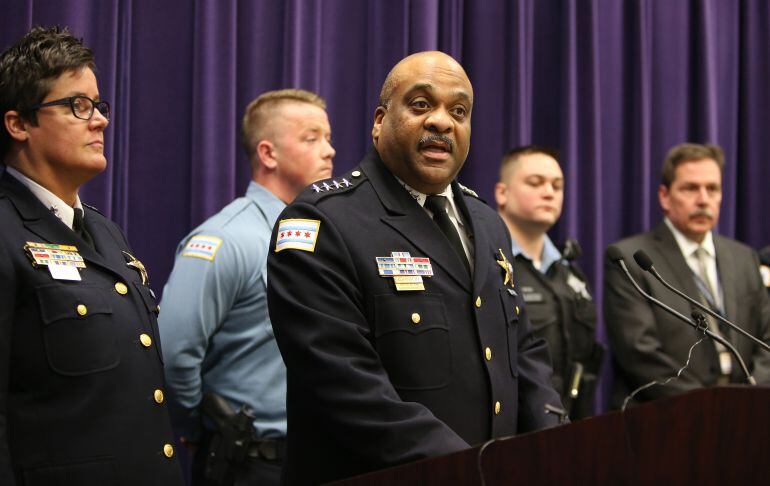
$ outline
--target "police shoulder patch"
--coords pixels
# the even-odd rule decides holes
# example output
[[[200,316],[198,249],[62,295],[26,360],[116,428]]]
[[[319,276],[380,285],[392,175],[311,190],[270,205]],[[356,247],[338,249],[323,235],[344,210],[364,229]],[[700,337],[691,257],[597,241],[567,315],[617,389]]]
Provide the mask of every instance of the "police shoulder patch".
[[[214,261],[217,252],[221,246],[222,242],[222,239],[214,236],[200,235],[194,235],[188,242],[181,254],[181,256],[198,258],[210,261]]]
[[[296,249],[310,252],[314,252],[315,247],[320,227],[320,220],[298,219],[285,219],[279,221],[277,232],[275,251],[276,253],[287,249]]]

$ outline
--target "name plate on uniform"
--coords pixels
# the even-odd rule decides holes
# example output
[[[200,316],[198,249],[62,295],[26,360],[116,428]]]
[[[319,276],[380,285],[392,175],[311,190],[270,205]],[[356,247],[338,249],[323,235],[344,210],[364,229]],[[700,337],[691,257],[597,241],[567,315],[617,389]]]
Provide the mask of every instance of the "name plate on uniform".
[[[24,249],[31,261],[34,267],[42,266],[46,266],[54,279],[79,281],[81,278],[78,269],[86,267],[83,257],[79,253],[76,246],[31,242],[26,242]]]
[[[379,275],[383,277],[392,277],[398,291],[420,291],[425,290],[422,277],[429,277],[433,276],[433,271],[429,258],[423,257],[413,257],[407,252],[391,252],[391,256],[387,257],[376,257],[376,261]]]
[[[421,276],[395,276],[394,279],[395,284],[398,291],[420,291],[425,290],[423,281]]]
[[[535,291],[533,287],[527,286],[522,286],[521,288],[523,300],[527,303],[539,303],[544,301],[544,297],[542,293]]]

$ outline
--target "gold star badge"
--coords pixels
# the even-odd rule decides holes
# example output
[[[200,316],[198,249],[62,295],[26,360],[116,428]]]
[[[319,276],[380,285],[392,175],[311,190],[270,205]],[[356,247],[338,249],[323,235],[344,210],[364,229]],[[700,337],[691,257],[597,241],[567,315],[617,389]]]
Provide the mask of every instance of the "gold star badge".
[[[142,262],[137,259],[132,255],[126,251],[122,251],[127,262],[125,265],[137,271],[140,275],[143,285],[148,286],[149,282],[148,274],[146,269]]]
[[[504,285],[506,285],[510,282],[511,286],[513,286],[512,270],[512,266],[504,254],[501,249],[498,249],[501,259],[495,261],[499,264],[504,271]]]

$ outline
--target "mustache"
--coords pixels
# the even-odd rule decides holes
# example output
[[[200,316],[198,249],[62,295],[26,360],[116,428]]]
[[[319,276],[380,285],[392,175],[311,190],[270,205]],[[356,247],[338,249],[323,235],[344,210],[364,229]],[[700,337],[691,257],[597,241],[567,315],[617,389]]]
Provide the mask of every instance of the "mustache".
[[[712,211],[711,210],[706,208],[702,208],[702,209],[695,210],[695,211],[689,214],[690,218],[693,218],[703,216],[707,217],[711,219],[714,219],[714,215]]]
[[[453,147],[454,143],[451,139],[444,135],[436,134],[433,134],[424,136],[418,141],[417,146],[418,150],[422,148],[425,144],[433,142],[442,142],[446,144],[450,152],[453,151]]]

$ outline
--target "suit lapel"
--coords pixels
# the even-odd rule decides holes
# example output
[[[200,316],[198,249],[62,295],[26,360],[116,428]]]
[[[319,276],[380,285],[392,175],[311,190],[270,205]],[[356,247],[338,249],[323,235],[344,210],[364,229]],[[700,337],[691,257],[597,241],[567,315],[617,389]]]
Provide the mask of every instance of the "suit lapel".
[[[735,318],[737,311],[737,297],[733,283],[737,280],[735,272],[736,268],[736,264],[734,260],[734,255],[725,247],[723,239],[714,234],[714,241],[716,252],[718,275],[718,279],[722,290],[723,306],[726,317],[731,318]]]
[[[390,226],[450,275],[457,283],[470,292],[471,291],[470,280],[463,264],[446,238],[420,205],[415,201],[411,197],[384,165],[373,147],[361,163],[361,168],[369,180],[382,203],[388,211],[388,215],[381,218],[384,223]]]
[[[653,235],[655,239],[658,253],[661,258],[665,263],[665,266],[656,263],[655,267],[667,281],[676,282],[676,286],[689,296],[697,300],[699,299],[700,293],[695,283],[692,271],[688,265],[673,235],[664,222],[660,222],[653,230]]]

